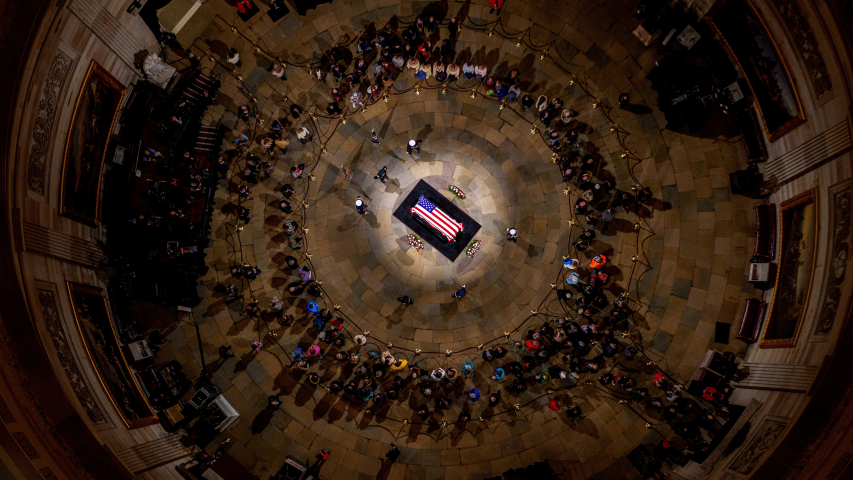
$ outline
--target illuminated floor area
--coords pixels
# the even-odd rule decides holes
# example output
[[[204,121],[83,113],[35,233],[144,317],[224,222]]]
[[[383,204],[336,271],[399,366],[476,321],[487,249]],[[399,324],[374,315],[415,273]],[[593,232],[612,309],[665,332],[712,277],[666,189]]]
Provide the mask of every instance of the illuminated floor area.
[[[305,460],[322,448],[332,452],[319,474],[324,478],[484,478],[544,459],[569,478],[634,478],[625,456],[641,443],[652,447],[672,431],[665,424],[649,431],[645,422],[660,417],[620,405],[617,397],[598,385],[576,387],[574,378],[533,386],[517,397],[505,392],[497,408],[467,401],[463,393],[474,386],[484,395],[510,384],[489,379],[496,365],[519,359],[515,352],[491,365],[483,362],[476,345],[507,346],[553,316],[567,314],[550,287],[564,278],[576,189],[569,196],[546,143],[530,132],[535,113],[469,95],[473,82],[462,81],[446,93],[433,89],[396,95],[356,113],[344,124],[319,117],[314,124],[307,114],[289,126],[291,144],[286,154],[277,156],[274,175],[251,187],[253,199],[240,203],[251,210],[251,222],[238,233],[233,214],[241,177],[234,174],[218,192],[204,300],[197,310],[212,378],[242,417],[224,434],[236,441],[228,452],[262,479],[276,471],[288,455]],[[630,288],[633,330],[649,358],[676,380],[687,382],[708,348],[735,351],[740,345],[713,343],[714,323],[735,321],[738,302],[753,291],[745,279],[751,200],[729,195],[728,173],[743,166],[741,144],[682,136],[664,130],[660,112],[638,115],[615,108],[609,111],[619,128],[630,134],[627,147],[638,160],[626,161],[611,126],[585,93],[536,51],[515,47],[515,40],[463,29],[454,48],[463,60],[469,55],[501,73],[521,64],[524,92],[560,97],[577,115],[588,151],[597,157],[596,179],[614,178],[623,192],[633,186],[628,164],[641,184],[652,188],[656,201],[642,211],[640,236],[634,229],[636,214],[621,212],[579,258],[584,267],[595,254],[610,258],[608,300]],[[350,336],[343,350],[362,354],[394,344],[394,354],[426,369],[456,367],[469,360],[475,364],[474,376],[457,380],[450,409],[440,411],[413,386],[372,413],[309,383],[306,377],[291,370],[291,351],[314,344],[317,334],[305,310],[309,297],[291,298],[283,290],[298,277],[283,265],[288,254],[307,264],[306,252],[325,291],[320,307],[340,306]],[[657,97],[644,77],[658,55],[643,48],[618,19],[629,16],[630,5],[586,12],[557,2],[542,10],[533,2],[509,2],[500,17],[508,32],[529,30],[536,45],[560,38],[548,53],[570,64],[595,97],[612,106],[621,91],[630,92],[633,102],[653,106]],[[230,46],[240,50],[244,64],[237,70],[258,102],[263,125],[236,120],[236,107],[248,101],[221,65],[212,67],[224,82],[209,122],[223,121],[228,144],[240,132],[249,135],[256,154],[272,119],[288,119],[289,102],[326,107],[334,80],[320,83],[304,69],[289,68],[284,82],[267,73],[268,61],[214,14],[234,22],[237,14],[208,1],[181,33],[200,32],[198,39],[180,38],[183,43],[221,56]],[[292,15],[273,25],[263,13],[237,27],[265,49],[301,61],[373,21],[380,27],[394,14],[406,20],[423,10],[425,3],[335,2],[301,17]],[[405,242],[406,229],[391,213],[421,178],[440,190],[456,184],[468,197],[453,201],[482,226],[480,252],[451,262],[429,247],[418,253]],[[157,359],[179,359],[191,377],[201,370],[194,331],[188,327],[173,332]],[[245,305],[254,297],[264,309],[278,295],[298,320],[291,328],[245,316]],[[237,283],[245,299],[229,303],[217,287],[233,283],[228,268],[237,262],[258,266],[263,272],[255,281]],[[322,373],[324,382],[352,379],[353,367],[335,362],[328,353],[308,371]],[[619,354],[604,369],[628,370],[653,391],[647,357],[629,361]],[[290,182],[309,207],[288,216],[278,211],[279,187]],[[305,248],[294,252],[278,228],[285,219],[305,223]],[[579,405],[586,417],[576,421],[548,409],[548,388],[564,388],[556,393],[564,405]],[[449,3],[451,14],[463,7],[468,21],[479,24],[496,19],[482,5]],[[290,165],[311,165],[312,182],[290,176]],[[302,146],[292,132],[304,125],[313,130],[314,141]],[[397,464],[381,462],[391,442],[403,451]],[[214,362],[220,344],[233,346],[235,359]],[[404,92],[418,80],[404,72],[393,88]],[[423,140],[421,154],[408,156],[404,145],[412,138]],[[268,395],[280,393],[283,407],[274,413],[266,409]],[[433,414],[423,426],[414,410],[426,402]],[[369,344],[357,348],[350,337],[369,330]],[[359,216],[354,207],[358,195],[367,203],[370,214]],[[552,34],[546,28],[557,15],[567,24]],[[465,426],[451,425],[464,410],[474,419]],[[385,185],[372,177],[386,165],[390,176]],[[518,243],[506,241],[505,228],[519,229]],[[263,337],[266,347],[256,355],[248,344]],[[454,301],[450,295],[464,283],[469,294]],[[415,304],[404,308],[396,298],[404,294],[414,298]],[[341,164],[355,174],[349,183],[340,173]],[[370,144],[371,129],[381,138],[378,148]],[[596,380],[597,375],[583,374],[578,381]],[[581,215],[572,236],[585,224]],[[506,412],[480,422],[476,418]]]

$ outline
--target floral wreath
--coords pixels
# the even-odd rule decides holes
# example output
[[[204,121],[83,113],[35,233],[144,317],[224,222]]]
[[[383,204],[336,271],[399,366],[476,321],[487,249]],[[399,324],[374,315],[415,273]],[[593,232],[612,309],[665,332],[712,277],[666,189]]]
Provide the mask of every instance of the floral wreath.
[[[469,257],[473,257],[479,250],[481,245],[481,241],[478,239],[474,239],[470,245],[466,250],[466,255]]]
[[[425,248],[424,244],[420,238],[413,234],[408,234],[406,237],[408,244],[413,247],[417,250],[420,251]]]

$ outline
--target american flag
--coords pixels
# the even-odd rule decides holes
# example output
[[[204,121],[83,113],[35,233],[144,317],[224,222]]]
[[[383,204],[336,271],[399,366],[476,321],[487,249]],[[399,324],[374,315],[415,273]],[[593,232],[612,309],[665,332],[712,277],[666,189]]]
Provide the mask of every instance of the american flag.
[[[417,215],[425,220],[434,228],[446,237],[449,241],[453,241],[458,233],[464,230],[463,224],[453,219],[435,205],[429,201],[421,194],[416,205],[410,209],[410,212]]]

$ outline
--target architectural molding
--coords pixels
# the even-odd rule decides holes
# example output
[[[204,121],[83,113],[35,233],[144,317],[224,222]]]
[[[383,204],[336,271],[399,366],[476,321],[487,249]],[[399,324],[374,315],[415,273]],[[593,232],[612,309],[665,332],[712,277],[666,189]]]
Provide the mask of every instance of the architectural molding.
[[[44,226],[24,221],[21,230],[23,234],[22,246],[24,251],[55,258],[65,261],[82,265],[97,270],[105,269],[108,262],[107,256],[102,246],[96,243],[57,231]]]
[[[778,391],[797,392],[807,392],[814,381],[820,368],[819,365],[773,364],[745,362],[742,367],[742,371],[748,371],[749,375],[739,382],[733,382],[732,385],[737,388]]]
[[[0,398],[0,418],[5,424],[16,423],[16,420],[14,416],[5,401],[1,396]]]
[[[136,39],[102,4],[97,0],[73,0],[67,8],[84,24],[123,62],[135,73],[141,76],[135,65],[135,55],[139,52],[145,50],[145,46]]]
[[[845,117],[842,121],[777,157],[769,159],[766,165],[765,178],[769,188],[774,190],[785,184],[794,180],[850,150],[852,146],[849,117]]]
[[[57,478],[50,469],[51,468],[43,468],[39,470],[39,472],[45,480],[58,480],[58,476]]]
[[[12,436],[18,444],[21,449],[27,457],[31,460],[37,460],[41,458],[41,457],[23,432],[13,432]]]

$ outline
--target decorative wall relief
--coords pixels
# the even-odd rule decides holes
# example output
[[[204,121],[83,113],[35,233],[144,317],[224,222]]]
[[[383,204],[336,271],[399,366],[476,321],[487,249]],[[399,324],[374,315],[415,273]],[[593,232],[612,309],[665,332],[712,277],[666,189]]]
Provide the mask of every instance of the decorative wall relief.
[[[821,309],[817,319],[814,335],[826,335],[831,332],[842,298],[842,286],[845,280],[848,260],[850,239],[851,199],[850,183],[846,182],[845,184],[830,188],[830,246],[829,257],[826,263],[829,274],[827,280]]]
[[[802,58],[816,95],[818,99],[827,93],[832,89],[832,82],[828,74],[826,65],[818,48],[818,43],[801,9],[794,0],[776,0],[768,3],[774,5],[780,14],[793,39],[793,43]]]
[[[763,423],[759,426],[758,430],[741,452],[729,466],[728,469],[743,475],[750,475],[759,464],[765,454],[772,450],[787,425],[785,421],[765,419]]]
[[[6,424],[17,422],[4,400],[0,396],[0,419]]]
[[[12,437],[16,440],[21,449],[29,459],[33,460],[40,459],[41,457],[32,445],[23,432],[16,432],[12,433]]]
[[[853,461],[853,453],[848,452],[842,455],[825,478],[827,480],[834,480],[840,478],[851,461]]]
[[[38,301],[57,356],[77,398],[91,421],[97,424],[103,424],[108,423],[108,419],[96,401],[92,392],[81,371],[72,351],[72,346],[66,333],[59,315],[55,293],[52,289],[38,289]]]
[[[45,180],[47,169],[47,157],[53,137],[54,124],[64,85],[73,63],[73,58],[58,49],[49,68],[42,89],[32,133],[32,142],[29,157],[27,175],[28,189],[40,195],[45,195]]]
[[[52,472],[49,468],[43,468],[39,470],[39,472],[45,480],[57,480],[57,478]]]

